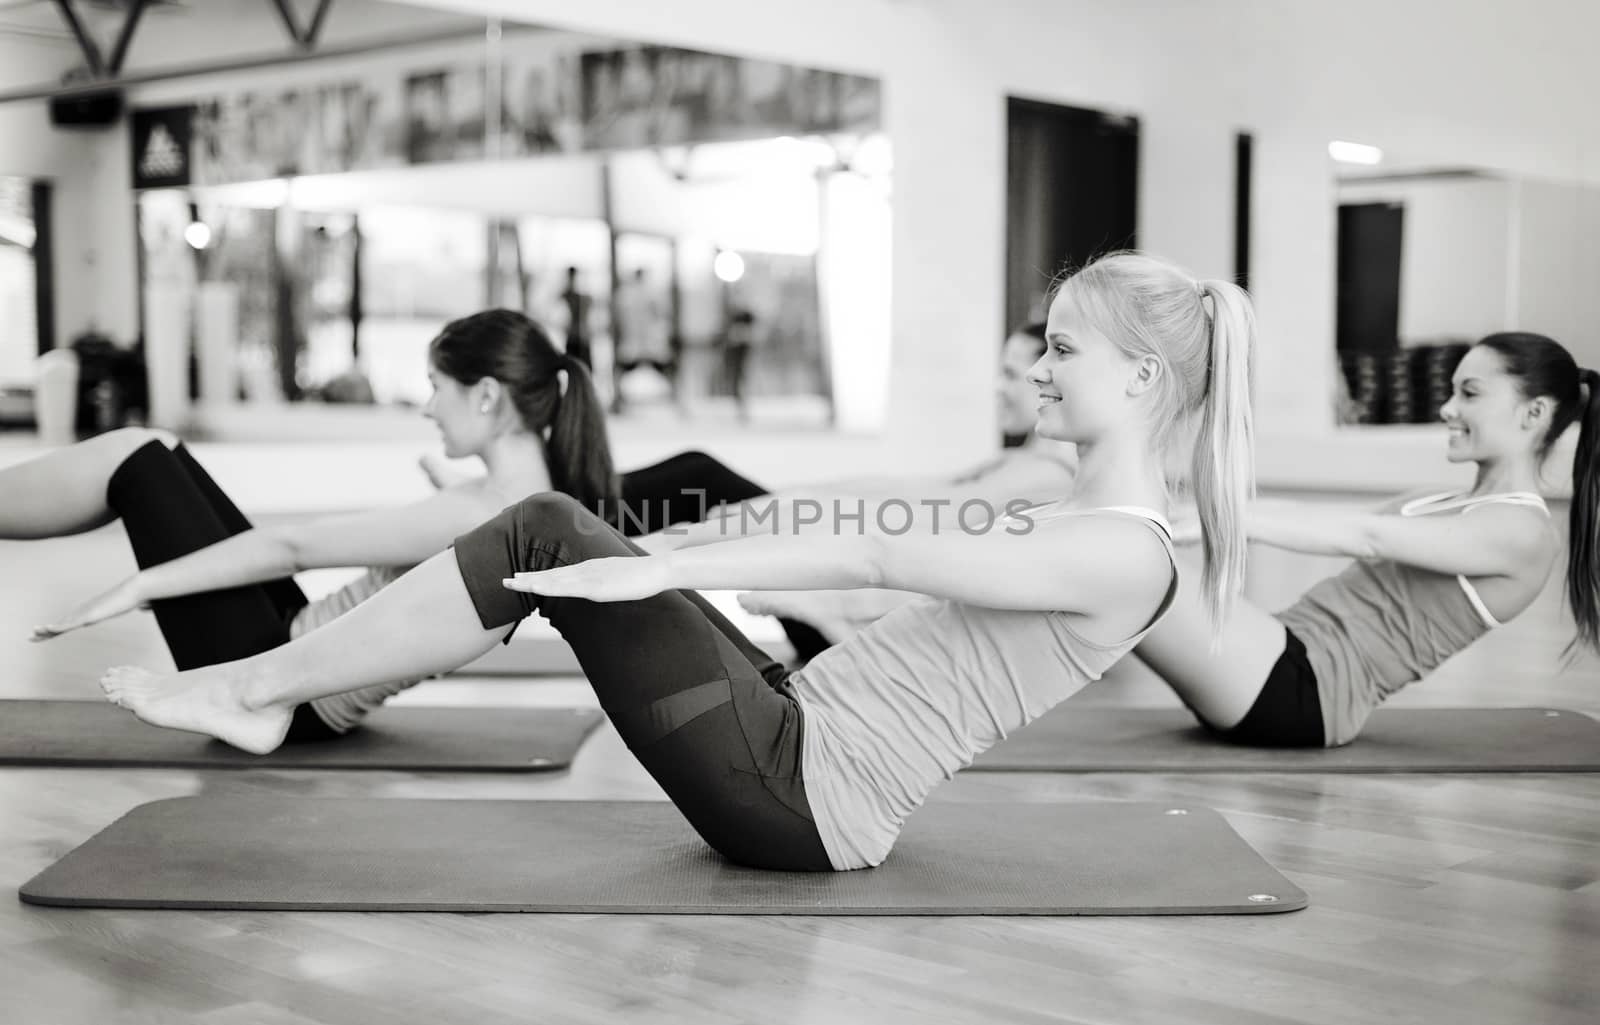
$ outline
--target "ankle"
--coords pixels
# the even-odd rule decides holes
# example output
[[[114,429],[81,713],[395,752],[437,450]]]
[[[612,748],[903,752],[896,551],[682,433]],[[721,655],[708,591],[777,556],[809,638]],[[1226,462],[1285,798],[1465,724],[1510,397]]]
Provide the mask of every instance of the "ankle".
[[[246,672],[239,672],[230,676],[223,684],[229,694],[244,710],[254,712],[269,708],[282,702],[275,681],[265,674]]]

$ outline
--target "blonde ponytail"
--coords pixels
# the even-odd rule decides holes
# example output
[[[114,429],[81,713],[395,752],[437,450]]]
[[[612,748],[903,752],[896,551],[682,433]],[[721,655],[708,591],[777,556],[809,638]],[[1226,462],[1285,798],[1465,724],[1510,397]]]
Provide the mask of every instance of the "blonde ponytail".
[[[1225,281],[1213,280],[1198,284],[1201,301],[1210,303],[1210,346],[1207,388],[1193,455],[1192,480],[1202,534],[1204,563],[1201,588],[1215,638],[1243,589],[1246,565],[1245,507],[1254,496],[1254,448],[1251,400],[1255,337],[1255,320],[1251,303],[1243,289]]]
[[[1060,291],[1100,332],[1130,358],[1156,353],[1168,367],[1151,408],[1153,449],[1163,454],[1180,449],[1179,440],[1189,427],[1196,427],[1189,479],[1198,509],[1204,548],[1203,595],[1215,642],[1243,588],[1246,561],[1245,510],[1254,493],[1254,460],[1251,394],[1255,323],[1252,303],[1243,289],[1223,280],[1201,281],[1167,261],[1130,251],[1103,256],[1064,281]]]

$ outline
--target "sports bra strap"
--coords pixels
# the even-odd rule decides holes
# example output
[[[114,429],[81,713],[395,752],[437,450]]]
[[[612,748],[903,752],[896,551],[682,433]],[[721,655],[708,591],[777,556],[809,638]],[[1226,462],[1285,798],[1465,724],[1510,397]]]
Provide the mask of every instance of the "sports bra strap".
[[[1139,506],[1106,506],[1083,511],[1087,513],[1100,512],[1109,512],[1131,516],[1145,521],[1157,529],[1158,533],[1170,542],[1173,535],[1173,530],[1169,521],[1160,513],[1150,508]]]
[[[1474,496],[1461,492],[1446,492],[1412,500],[1402,506],[1400,514],[1407,517],[1458,509],[1463,515],[1492,504],[1507,504],[1537,508],[1548,517],[1549,509],[1543,498],[1535,492],[1511,491]],[[1477,615],[1487,628],[1494,629],[1502,625],[1488,608],[1470,579],[1465,574],[1456,574],[1457,583]],[[1418,508],[1433,503],[1433,509]]]
[[[1549,516],[1548,506],[1542,496],[1530,491],[1510,491],[1475,496],[1464,492],[1446,492],[1420,497],[1407,502],[1400,508],[1400,515],[1408,517],[1458,509],[1465,513],[1489,504],[1508,504],[1537,508]]]
[[[1162,514],[1151,508],[1140,506],[1108,506],[1077,509],[1063,509],[1039,516],[1039,511],[1060,503],[1050,502],[1033,506],[1023,511],[1033,519],[1057,519],[1072,516],[1082,516],[1108,512],[1133,517],[1145,522],[1169,543],[1173,535],[1171,524]]]

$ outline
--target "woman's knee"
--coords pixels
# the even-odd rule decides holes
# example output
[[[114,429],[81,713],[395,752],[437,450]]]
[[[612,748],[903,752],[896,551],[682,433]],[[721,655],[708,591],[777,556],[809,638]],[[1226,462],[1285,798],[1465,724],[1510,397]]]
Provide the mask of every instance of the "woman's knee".
[[[179,440],[173,433],[162,429],[145,427],[125,427],[107,432],[94,438],[91,442],[117,451],[124,457],[129,456],[153,442],[159,442],[170,451],[178,446]]]
[[[565,515],[577,510],[582,510],[582,505],[569,495],[555,491],[546,491],[530,495],[520,500],[515,506],[520,518],[526,520]]]
[[[178,440],[168,432],[140,427],[114,430],[87,440],[81,444],[95,451],[96,464],[106,476],[104,483],[108,503],[115,509],[124,498],[154,486],[159,488],[179,477],[186,476],[173,452]]]
[[[727,469],[719,460],[704,451],[692,449],[679,453],[668,460],[667,465],[680,475],[689,475],[698,480],[709,474],[727,473]]]
[[[495,560],[506,553],[517,553],[513,559],[529,560],[536,549],[548,549],[568,542],[578,535],[595,533],[604,526],[597,518],[574,499],[562,493],[542,492],[522,499],[457,539],[455,547],[464,575],[468,575],[469,565],[478,569],[497,565]],[[519,570],[531,567],[519,564]]]
[[[542,492],[522,499],[509,511],[521,535],[526,537],[543,538],[560,538],[576,533],[593,534],[602,521],[573,497],[561,492]]]

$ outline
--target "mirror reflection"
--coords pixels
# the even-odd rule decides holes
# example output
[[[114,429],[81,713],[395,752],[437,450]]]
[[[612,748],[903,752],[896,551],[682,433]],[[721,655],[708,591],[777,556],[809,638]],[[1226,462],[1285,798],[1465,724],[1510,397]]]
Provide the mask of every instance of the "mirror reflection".
[[[425,347],[447,321],[487,307],[515,308],[537,319],[569,353],[587,363],[613,415],[737,427],[745,424],[871,432],[885,415],[884,376],[888,353],[890,146],[881,128],[879,85],[872,79],[757,60],[489,22],[482,38],[436,46],[403,46],[335,64],[302,66],[219,94],[133,112],[142,302],[153,406],[194,396],[199,418],[225,419],[231,406],[417,406],[427,399]]]
[[[1466,348],[1480,337],[1499,331],[1523,329],[1562,340],[1582,365],[1592,365],[1600,355],[1591,327],[1600,308],[1592,287],[1577,279],[1583,256],[1600,227],[1600,186],[1532,177],[1397,154],[1343,150],[1336,144],[1329,152],[1347,159],[1336,163],[1337,243],[1336,341],[1345,392],[1341,397],[1338,419],[1345,424],[1434,424],[1450,392],[1450,375]]]

